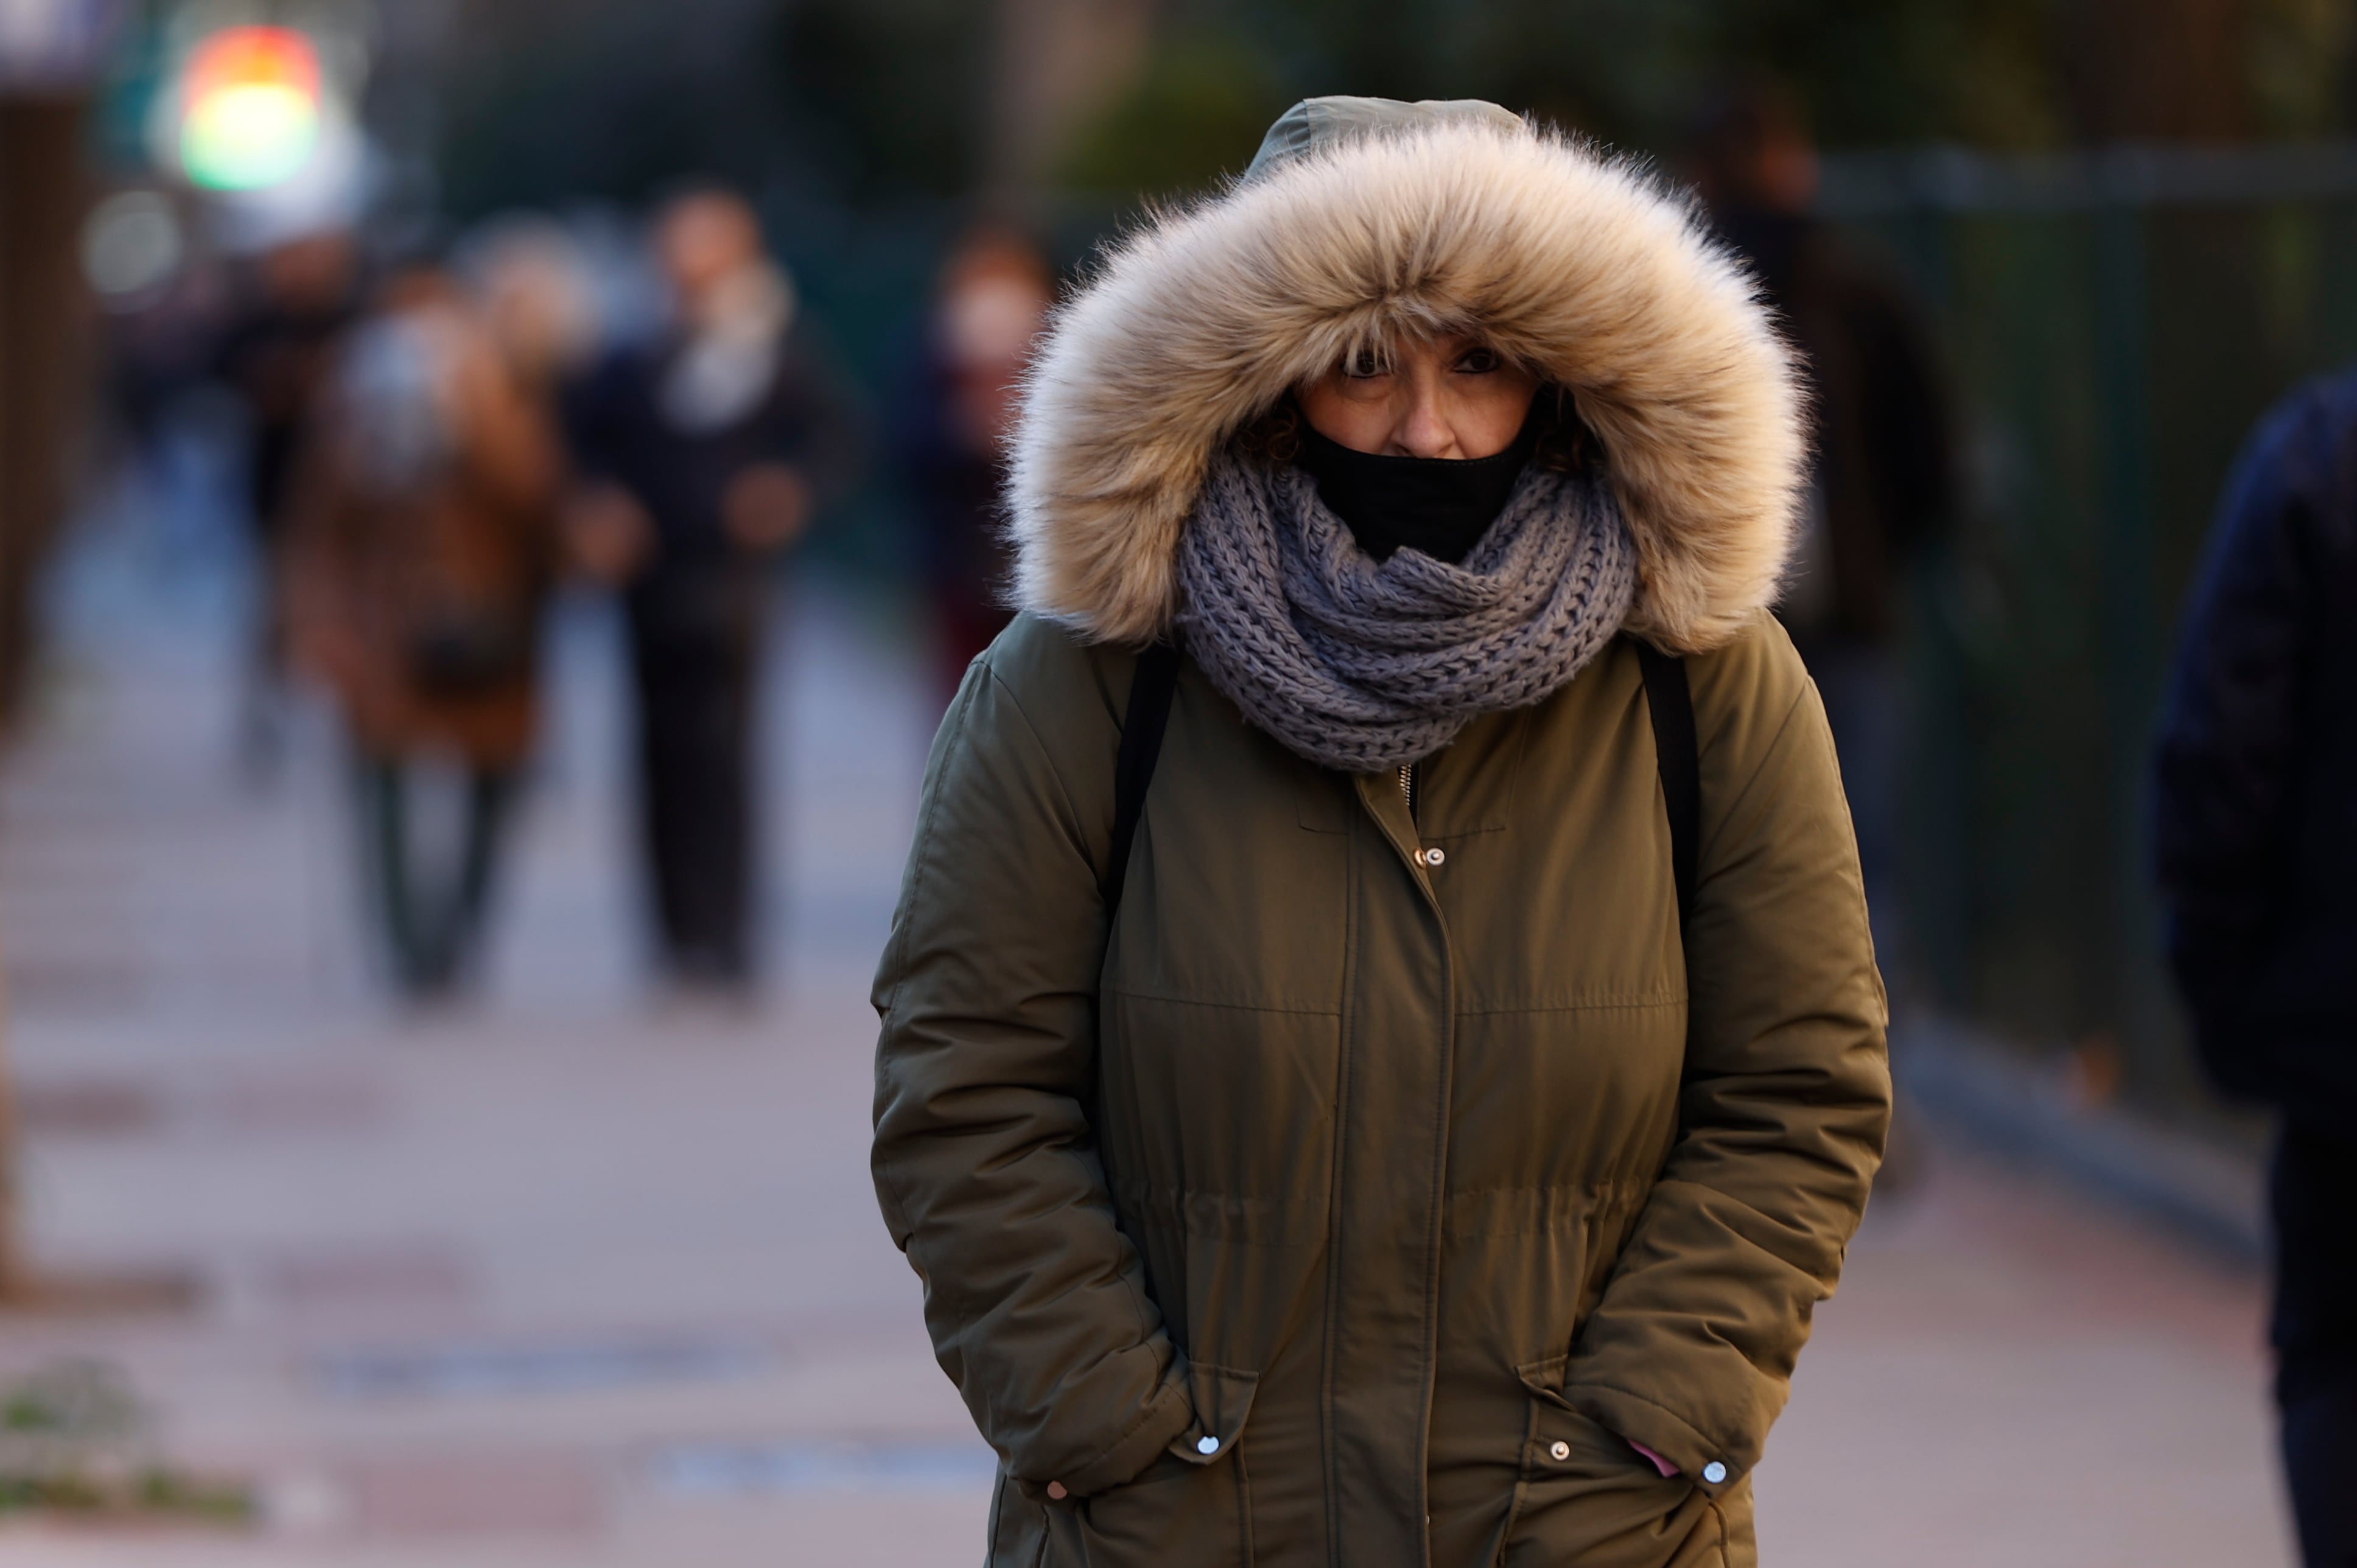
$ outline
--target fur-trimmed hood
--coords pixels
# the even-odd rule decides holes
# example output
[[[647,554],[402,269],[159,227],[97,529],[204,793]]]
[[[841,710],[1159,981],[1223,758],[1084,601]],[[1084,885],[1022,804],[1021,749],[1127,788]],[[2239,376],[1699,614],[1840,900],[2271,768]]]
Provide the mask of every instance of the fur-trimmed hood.
[[[1115,247],[1090,283],[1060,311],[1030,371],[1013,448],[1010,503],[1017,604],[1099,641],[1144,642],[1168,628],[1177,610],[1176,547],[1211,456],[1240,429],[1354,349],[1402,332],[1469,331],[1569,391],[1601,445],[1640,553],[1641,588],[1628,628],[1674,651],[1702,652],[1722,644],[1775,596],[1806,475],[1806,444],[1797,370],[1741,264],[1710,237],[1690,204],[1629,164],[1499,113],[1410,116],[1297,151],[1221,196],[1157,220]]]

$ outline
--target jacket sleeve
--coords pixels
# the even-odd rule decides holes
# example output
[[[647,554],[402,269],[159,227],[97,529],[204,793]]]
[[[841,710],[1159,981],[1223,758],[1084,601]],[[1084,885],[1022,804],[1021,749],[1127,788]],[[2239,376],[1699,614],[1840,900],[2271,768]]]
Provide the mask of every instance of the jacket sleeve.
[[[2309,559],[2319,510],[2330,505],[2330,431],[2313,393],[2267,421],[2241,458],[2226,489],[2184,624],[2157,754],[2154,823],[2158,872],[2168,908],[2170,963],[2195,1017],[2201,1053],[2214,1078],[2230,1092],[2265,1098],[2281,1090],[2266,1041],[2233,1027],[2233,1018],[2265,953],[2270,912],[2280,906],[2287,804],[2295,759],[2303,670],[2308,659],[2318,563]]]
[[[1850,821],[1824,710],[1781,628],[1764,620],[1731,650],[1688,661],[1695,687],[1705,809],[1695,902],[1685,940],[1690,1013],[1679,1132],[1595,1311],[1577,1333],[1566,1373],[1566,1395],[1586,1413],[1708,1483],[1731,1482],[1756,1466],[1819,1301],[1831,1294],[1883,1149],[1890,1109],[1884,994],[1874,960]]]
[[[930,760],[917,833],[875,996],[883,1023],[878,1051],[873,1173],[888,1228],[925,1284],[927,1322],[940,1361],[1012,1474],[1035,1490],[1052,1481],[1081,1496],[1132,1479],[1194,1419],[1182,1362],[1146,1290],[1140,1256],[1117,1225],[1085,1108],[1093,1090],[1096,995],[1105,933],[1096,874],[1110,838],[1116,709],[1075,647],[1041,679],[1039,646],[1061,635],[1023,621],[969,672]]]

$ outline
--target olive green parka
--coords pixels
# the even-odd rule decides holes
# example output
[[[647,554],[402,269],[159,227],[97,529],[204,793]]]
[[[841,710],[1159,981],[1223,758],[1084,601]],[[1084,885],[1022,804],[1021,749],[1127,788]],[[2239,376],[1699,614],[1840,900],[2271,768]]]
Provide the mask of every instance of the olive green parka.
[[[1790,362],[1734,266],[1642,177],[1499,114],[1420,107],[1308,144],[1270,173],[1131,241],[1062,317],[1029,385],[1013,496],[1026,612],[971,670],[935,742],[898,916],[881,969],[875,1176],[886,1219],[922,1280],[935,1350],[1002,1462],[987,1549],[990,1564],[1413,1568],[1495,1563],[1628,1568],[1753,1563],[1749,1485],[1817,1302],[1831,1292],[1880,1152],[1889,1110],[1882,1000],[1835,759],[1817,695],[1766,606],[1781,564],[1801,462]],[[1682,938],[1653,738],[1635,650],[1624,638],[1536,707],[1481,717],[1421,768],[1413,810],[1395,778],[1323,771],[1257,730],[1186,664],[1116,913],[1097,891],[1112,849],[1114,762],[1137,641],[1172,621],[1170,552],[1209,452],[1357,339],[1439,325],[1470,328],[1569,389],[1604,446],[1645,568],[1631,632],[1684,654],[1696,713],[1702,796],[1696,903]]]

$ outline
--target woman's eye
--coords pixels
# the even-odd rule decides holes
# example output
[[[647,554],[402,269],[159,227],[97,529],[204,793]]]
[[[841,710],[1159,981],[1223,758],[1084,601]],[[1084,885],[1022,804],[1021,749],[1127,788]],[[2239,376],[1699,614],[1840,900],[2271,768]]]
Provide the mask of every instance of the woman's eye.
[[[1371,350],[1361,349],[1351,355],[1344,365],[1345,374],[1355,379],[1364,379],[1381,376],[1389,373],[1389,366],[1383,357]]]
[[[1470,350],[1458,360],[1457,369],[1462,372],[1479,374],[1493,373],[1501,368],[1502,360],[1495,350],[1483,348]]]

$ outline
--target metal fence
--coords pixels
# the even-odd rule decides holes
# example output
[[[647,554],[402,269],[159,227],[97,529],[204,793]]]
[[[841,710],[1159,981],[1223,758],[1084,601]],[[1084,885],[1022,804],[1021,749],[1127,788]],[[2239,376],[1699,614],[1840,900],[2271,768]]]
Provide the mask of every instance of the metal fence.
[[[2255,417],[2302,377],[2357,358],[2357,143],[2231,150],[2118,148],[2072,155],[2004,158],[1942,148],[1829,159],[1823,209],[1879,244],[1912,275],[1938,321],[1965,424],[1970,486],[1957,536],[1920,567],[1908,650],[1912,703],[1905,861],[1910,965],[1938,1004],[2025,1042],[2075,1043],[2122,1062],[2130,1092],[2156,1108],[2190,1110],[2203,1102],[2163,968],[2147,847],[2149,750],[2178,612],[2228,467]]]

